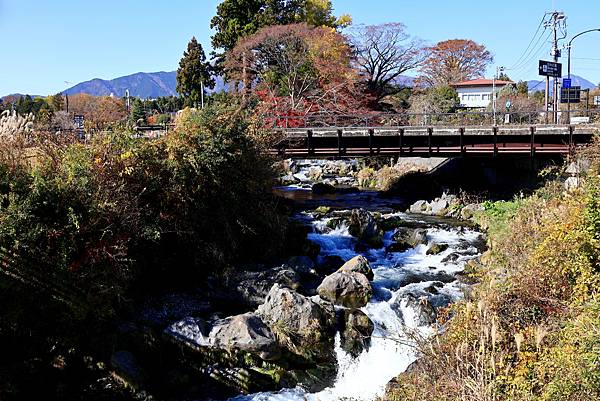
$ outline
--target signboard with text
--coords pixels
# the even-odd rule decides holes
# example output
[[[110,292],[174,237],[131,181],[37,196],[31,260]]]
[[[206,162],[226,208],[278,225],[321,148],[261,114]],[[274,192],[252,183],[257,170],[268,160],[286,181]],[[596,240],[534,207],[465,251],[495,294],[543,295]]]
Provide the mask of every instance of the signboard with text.
[[[580,103],[580,99],[581,87],[579,86],[572,86],[574,87],[566,88],[561,88],[561,103]]]
[[[553,77],[561,77],[562,73],[562,64],[543,60],[539,60],[539,75]]]

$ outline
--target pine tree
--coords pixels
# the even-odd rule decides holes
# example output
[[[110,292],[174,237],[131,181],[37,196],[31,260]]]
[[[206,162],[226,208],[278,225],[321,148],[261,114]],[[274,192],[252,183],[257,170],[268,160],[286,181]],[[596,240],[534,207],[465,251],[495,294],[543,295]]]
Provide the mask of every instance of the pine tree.
[[[146,115],[142,101],[138,98],[136,98],[133,103],[131,109],[130,119],[133,124],[137,124],[139,122],[145,124],[146,119]]]
[[[206,57],[203,49],[194,36],[188,44],[187,49],[184,53],[182,58],[179,64],[179,68],[177,72],[177,92],[187,99],[188,104],[195,105],[199,105],[202,95],[202,85],[206,88],[214,88],[214,81],[211,76],[211,68],[210,64],[206,62]]]

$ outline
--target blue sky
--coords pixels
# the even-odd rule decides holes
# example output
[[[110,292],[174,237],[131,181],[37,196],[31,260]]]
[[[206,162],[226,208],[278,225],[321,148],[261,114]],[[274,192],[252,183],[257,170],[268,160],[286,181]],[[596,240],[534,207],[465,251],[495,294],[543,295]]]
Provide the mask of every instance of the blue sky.
[[[56,93],[76,83],[94,78],[109,79],[141,71],[149,72],[175,70],[188,41],[195,35],[209,53],[210,43],[209,21],[215,12],[219,0],[119,0],[0,0],[0,39],[2,54],[0,65],[0,95],[18,92],[45,95]],[[336,14],[350,13],[356,23],[374,24],[386,22],[402,22],[407,26],[408,32],[432,44],[442,40],[457,38],[469,38],[485,45],[495,55],[494,66],[487,71],[489,77],[497,65],[512,66],[526,48],[544,12],[554,8],[564,11],[568,18],[568,38],[585,29],[600,28],[600,0],[506,0],[502,1],[464,0],[333,0]],[[573,49],[572,72],[596,83],[600,82],[600,33],[592,33],[575,39]],[[512,79],[537,79],[537,57],[521,69],[507,72]],[[547,43],[541,58],[549,59]],[[562,60],[566,67],[566,52]]]

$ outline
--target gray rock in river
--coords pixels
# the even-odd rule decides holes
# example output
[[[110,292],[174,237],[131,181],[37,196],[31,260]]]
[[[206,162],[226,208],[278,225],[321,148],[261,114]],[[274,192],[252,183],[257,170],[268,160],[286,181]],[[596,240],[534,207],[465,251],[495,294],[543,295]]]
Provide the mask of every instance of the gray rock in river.
[[[285,265],[270,269],[266,269],[258,271],[239,271],[234,275],[228,279],[226,287],[233,301],[237,302],[250,307],[256,307],[263,303],[272,286],[276,283],[294,290],[299,290],[302,288],[300,274],[292,266]],[[303,266],[298,270],[304,270]]]
[[[359,308],[365,306],[371,297],[373,292],[371,284],[364,274],[355,272],[340,272],[338,271],[326,277],[317,289],[319,296],[324,299],[337,305],[352,308]]]
[[[449,244],[442,244],[434,243],[427,249],[426,254],[429,255],[437,255],[445,251],[449,248]]]
[[[312,185],[311,189],[314,194],[333,194],[337,192],[336,188],[332,185],[327,183],[321,182],[319,182]]]
[[[280,345],[286,348],[292,353],[302,357],[311,362],[319,363],[335,361],[334,348],[334,338],[336,329],[335,312],[332,304],[324,302],[317,302],[294,291],[279,285],[275,283],[269,292],[264,303],[260,305],[256,312],[271,329],[277,338]]]
[[[355,272],[364,274],[367,278],[367,279],[372,281],[374,277],[374,274],[367,259],[363,255],[358,255],[344,263],[338,270],[340,272],[347,272],[345,273]]]
[[[281,355],[281,350],[274,335],[270,329],[261,319],[260,317],[253,313],[244,314],[230,317],[220,320],[215,323],[209,336],[209,340],[212,346],[219,348],[230,349],[234,349],[256,354],[262,359],[268,361],[277,360]]]
[[[427,201],[423,200],[418,200],[409,207],[409,212],[418,214],[427,213],[430,209],[430,207]]]
[[[431,209],[430,213],[437,216],[443,216],[447,214],[448,213],[449,203],[445,198],[441,198],[435,200],[430,203],[430,207]]]
[[[358,309],[345,309],[340,312],[340,329],[341,347],[347,352],[354,357],[357,357],[361,352],[369,347],[371,339],[371,336],[374,330],[374,324],[365,313]]]
[[[367,244],[374,247],[380,247],[382,243],[381,237],[381,233],[378,227],[377,222],[373,216],[367,211],[363,209],[354,209],[350,215],[349,224],[349,230],[350,234]]]
[[[427,229],[418,228],[414,229],[406,227],[398,227],[391,238],[397,243],[399,248],[404,248],[408,249],[423,244],[427,244]]]
[[[397,299],[391,306],[391,307],[399,317],[403,319],[404,323],[410,327],[414,326],[418,327],[429,326],[436,322],[437,317],[437,313],[435,308],[429,301],[427,297],[418,297],[410,293],[407,293]],[[409,317],[404,314],[403,309],[409,309],[413,312],[410,315],[410,321],[408,321]]]

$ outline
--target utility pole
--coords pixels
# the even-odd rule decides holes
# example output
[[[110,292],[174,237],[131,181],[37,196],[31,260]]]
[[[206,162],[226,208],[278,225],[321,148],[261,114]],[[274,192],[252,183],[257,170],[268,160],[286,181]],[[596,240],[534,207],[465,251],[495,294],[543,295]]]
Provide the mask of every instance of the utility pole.
[[[561,52],[558,47],[558,40],[566,38],[566,17],[563,12],[553,11],[546,14],[550,14],[550,20],[545,23],[545,27],[551,27],[553,35],[551,54],[555,63],[557,63],[560,56],[561,56]],[[553,122],[558,124],[558,110],[560,93],[559,92],[559,83],[560,79],[557,77],[553,77]],[[546,123],[547,119],[549,102],[549,78],[547,75],[546,80],[545,109],[546,107]],[[559,38],[557,31],[560,29],[563,36]]]
[[[504,67],[498,67],[497,65],[496,69],[496,73],[493,77],[493,90],[492,95],[493,115],[493,125],[496,125],[496,116],[497,105],[496,84],[496,79],[499,79],[500,73],[504,71]]]

